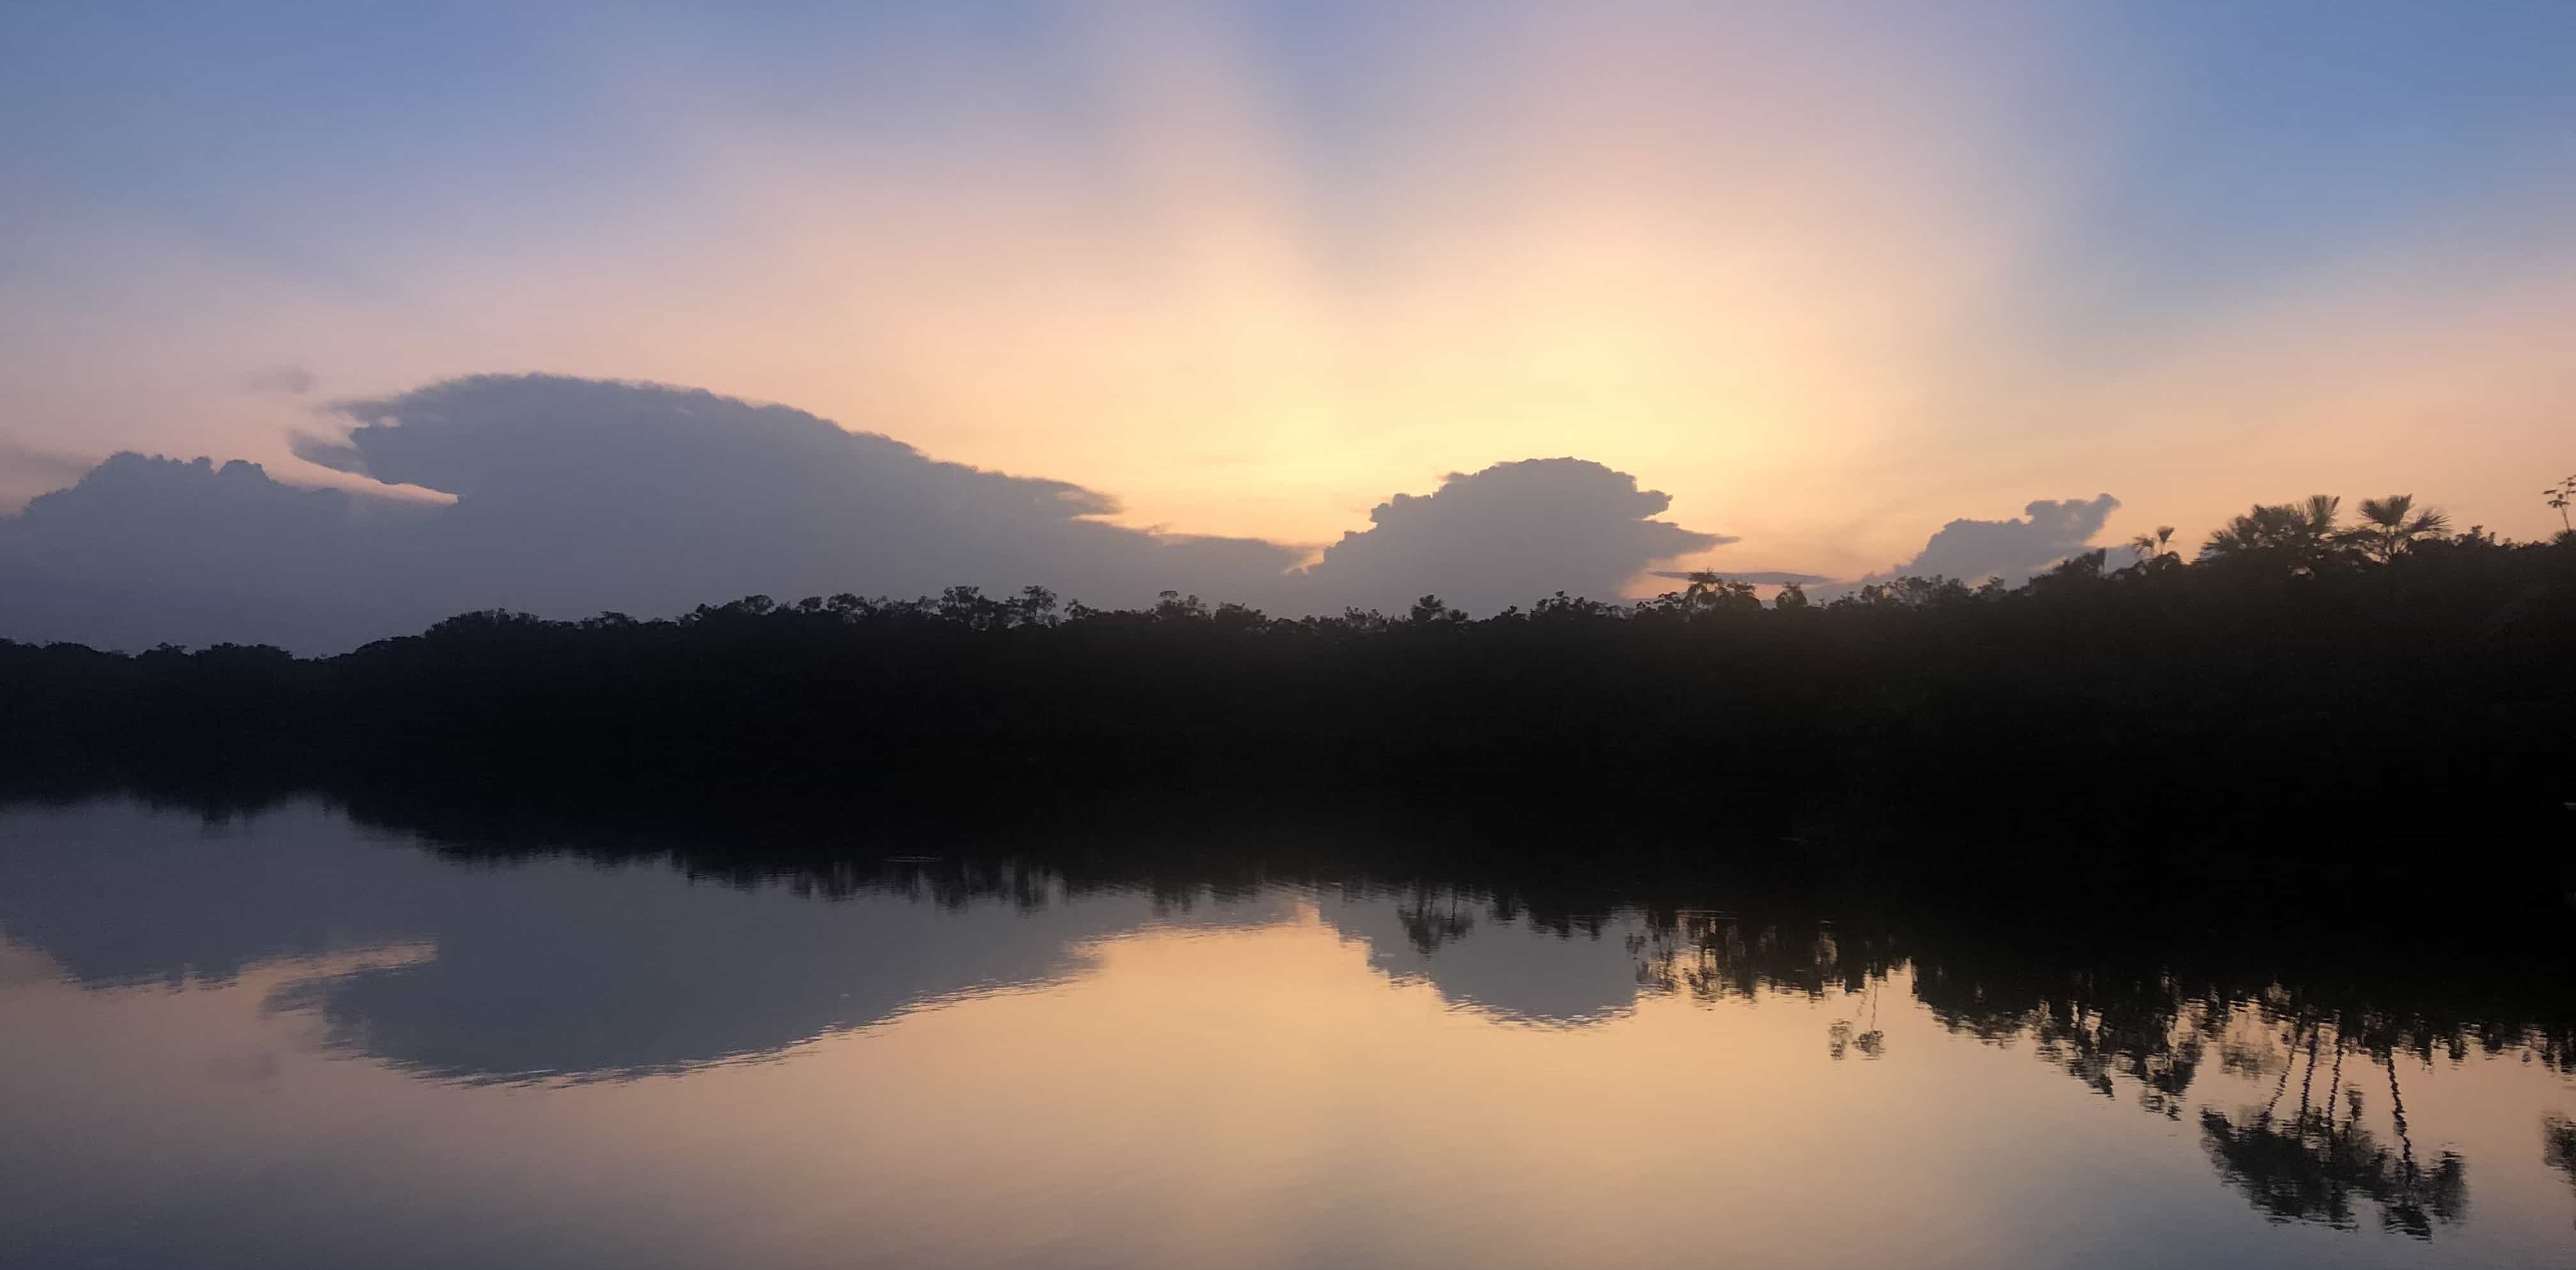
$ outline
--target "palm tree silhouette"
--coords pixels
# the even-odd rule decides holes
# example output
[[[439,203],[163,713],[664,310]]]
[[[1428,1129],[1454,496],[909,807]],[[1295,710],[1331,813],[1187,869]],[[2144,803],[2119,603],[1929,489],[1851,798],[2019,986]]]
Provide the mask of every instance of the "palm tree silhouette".
[[[2448,515],[2435,508],[2415,509],[2412,494],[2396,494],[2385,498],[2365,499],[2361,505],[2362,524],[2346,532],[2348,539],[2377,561],[2387,564],[2419,540],[2444,537],[2448,531]]]
[[[2270,562],[2293,574],[2313,574],[2335,560],[2347,543],[2336,528],[2340,498],[2317,493],[2303,503],[2256,506],[2211,535],[2200,553],[2205,560],[2251,563]]]

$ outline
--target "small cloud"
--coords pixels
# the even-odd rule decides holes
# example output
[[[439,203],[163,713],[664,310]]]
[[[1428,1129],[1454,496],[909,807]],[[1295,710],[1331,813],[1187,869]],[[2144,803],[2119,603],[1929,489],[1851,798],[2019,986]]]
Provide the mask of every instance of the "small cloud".
[[[237,378],[237,384],[243,391],[256,394],[280,394],[299,397],[310,393],[319,381],[310,370],[298,365],[286,364],[251,371]]]
[[[1915,558],[1864,578],[1863,582],[1902,577],[1945,576],[1973,582],[1997,575],[2014,584],[2084,549],[2121,503],[2106,492],[2093,499],[2039,500],[2025,505],[2025,517],[2005,520],[1955,519],[1936,531]]]
[[[1612,599],[1651,567],[1734,541],[1728,536],[1693,531],[1653,518],[1671,506],[1667,493],[1639,488],[1634,477],[1591,461],[1566,457],[1499,464],[1472,474],[1453,473],[1429,496],[1398,494],[1371,511],[1372,529],[1346,534],[1303,572],[1308,608],[1346,605],[1394,610],[1429,592],[1457,606],[1479,615],[1530,602],[1556,591]]]
[[[1804,586],[1829,583],[1832,579],[1819,575],[1782,571],[1745,571],[1723,570],[1691,571],[1657,570],[1650,576],[1687,582],[1702,572],[1713,573],[1721,579],[1760,585],[1780,586],[1794,584]]]
[[[306,433],[290,433],[289,448],[294,457],[330,470],[361,476],[368,476],[364,453],[344,439],[322,437]]]

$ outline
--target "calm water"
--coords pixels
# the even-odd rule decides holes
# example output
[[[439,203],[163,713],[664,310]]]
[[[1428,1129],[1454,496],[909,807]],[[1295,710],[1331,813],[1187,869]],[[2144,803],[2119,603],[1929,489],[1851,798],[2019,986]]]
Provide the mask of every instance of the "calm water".
[[[803,880],[695,880],[671,863],[467,857],[303,803],[221,823],[117,802],[0,812],[0,1255],[6,1266],[1537,1266],[2576,1266],[2576,1074],[2561,1032],[2526,1022],[2498,984],[2433,985],[2464,998],[2459,1013],[2372,1001],[2368,985],[2244,984],[1942,952],[1849,926],[1699,908],[1568,912],[1470,889],[1342,884],[1076,885],[1055,874],[896,861]]]

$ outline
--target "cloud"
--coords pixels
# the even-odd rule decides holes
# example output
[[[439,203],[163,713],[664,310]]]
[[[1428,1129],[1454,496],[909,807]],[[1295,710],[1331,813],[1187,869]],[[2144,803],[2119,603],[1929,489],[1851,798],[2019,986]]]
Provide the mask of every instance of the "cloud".
[[[264,368],[242,375],[237,382],[244,391],[252,393],[300,396],[308,394],[318,383],[317,377],[308,369],[298,365],[286,364]]]
[[[1830,578],[1820,575],[1783,571],[1742,571],[1720,570],[1699,571],[1657,570],[1650,575],[1659,578],[1688,581],[1701,572],[1713,572],[1722,579],[1760,585],[1783,585],[1796,584],[1805,586],[1831,582]]]
[[[2084,550],[2121,502],[2106,492],[2091,500],[2036,500],[2025,506],[2025,518],[2002,520],[1954,519],[1935,532],[1915,558],[1862,580],[1869,581],[1908,576],[1946,576],[1973,582],[1997,575],[2014,584],[2070,555]]]
[[[1258,539],[1192,536],[1109,524],[1116,500],[1080,485],[938,461],[886,436],[850,431],[808,412],[660,385],[538,376],[477,376],[334,406],[341,436],[295,438],[297,456],[346,474],[451,496],[448,503],[283,485],[256,464],[119,455],[0,524],[0,635],[136,648],[158,643],[267,642],[316,653],[415,630],[457,611],[501,607],[571,618],[609,609],[654,617],[755,592],[788,598],[847,591],[908,597],[963,583],[1001,592],[1034,582],[1100,606],[1139,606],[1167,587],[1292,613],[1402,607],[1426,591],[1484,613],[1560,589],[1610,599],[1646,568],[1729,541],[1653,519],[1670,500],[1599,464],[1568,458],[1509,463],[1449,479],[1430,496],[1397,495],[1302,572],[1307,549]]]
[[[298,453],[328,467],[455,495],[420,543],[422,563],[471,561],[490,571],[477,585],[478,600],[551,613],[615,608],[657,614],[752,591],[788,596],[848,591],[912,595],[962,583],[1000,590],[1038,581],[1095,603],[1139,603],[1164,586],[1217,592],[1289,569],[1302,553],[1256,540],[1198,538],[1118,527],[1095,518],[1117,510],[1115,499],[1068,482],[1016,476],[930,459],[899,440],[849,430],[804,411],[674,387],[538,376],[480,376],[336,407],[353,425],[344,444],[303,443]]]
[[[746,594],[929,593],[960,583],[1001,591],[1036,581],[1098,604],[1141,604],[1165,586],[1224,595],[1271,582],[1305,553],[1276,543],[1155,533],[1100,522],[1115,500],[1080,486],[938,462],[884,436],[850,432],[807,412],[663,386],[537,376],[481,376],[334,407],[350,425],[343,439],[296,438],[298,455],[336,470],[453,495],[447,506],[284,486],[253,464],[119,456],[0,527],[0,569],[22,584],[0,601],[0,633],[133,647],[159,642],[262,641],[318,652],[412,630],[459,610],[500,607],[571,617],[609,609],[659,616]]]
[[[1347,533],[1302,574],[1309,593],[1342,604],[1397,610],[1431,592],[1479,616],[1556,591],[1613,599],[1649,567],[1733,541],[1726,536],[1694,532],[1652,517],[1669,509],[1671,499],[1661,491],[1639,489],[1634,477],[1593,462],[1567,457],[1502,463],[1472,474],[1453,473],[1429,496],[1399,494],[1371,511],[1372,529]]]
[[[110,456],[69,488],[38,496],[17,516],[0,520],[0,635],[18,639],[70,640],[137,649],[161,642],[275,641],[307,649],[343,647],[388,632],[387,625],[437,617],[423,593],[406,598],[407,580],[384,574],[386,551],[404,529],[418,530],[431,509],[394,500],[280,484],[255,463],[173,459],[128,452]]]

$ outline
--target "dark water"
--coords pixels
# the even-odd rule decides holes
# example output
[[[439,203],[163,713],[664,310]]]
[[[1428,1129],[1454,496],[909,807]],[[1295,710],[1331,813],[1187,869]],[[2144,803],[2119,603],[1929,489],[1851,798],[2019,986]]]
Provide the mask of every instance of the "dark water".
[[[2001,938],[1943,943],[1892,926],[1643,901],[1583,910],[1485,887],[1343,881],[1095,882],[1036,867],[967,869],[900,860],[823,873],[697,879],[673,863],[442,851],[307,802],[224,821],[106,801],[0,815],[0,1265],[50,1266],[1569,1266],[2576,1266],[2576,1089],[2563,984],[2432,973],[2293,980],[2132,955],[2053,958]],[[2427,918],[2455,943],[2497,936],[2449,913]]]

